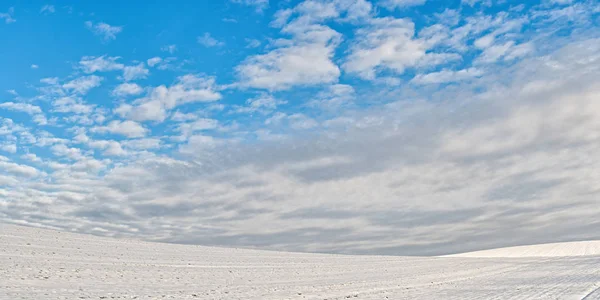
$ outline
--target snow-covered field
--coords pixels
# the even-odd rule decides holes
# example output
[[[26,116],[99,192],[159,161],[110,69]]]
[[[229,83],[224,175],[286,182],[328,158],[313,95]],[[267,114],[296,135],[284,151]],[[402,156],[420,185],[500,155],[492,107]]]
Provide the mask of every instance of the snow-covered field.
[[[292,253],[165,244],[113,239],[8,225],[0,225],[0,299],[332,299],[600,299],[600,259],[597,242],[563,244],[560,254],[597,254],[593,255],[562,257],[414,257],[358,256]],[[493,256],[532,255],[526,248],[499,249]],[[590,252],[579,247],[590,247]],[[554,254],[555,247],[547,253]],[[544,251],[531,250],[538,254]]]
[[[452,257],[555,257],[600,255],[600,241],[582,241],[578,242],[552,243],[535,245],[511,247],[486,250],[450,255]]]

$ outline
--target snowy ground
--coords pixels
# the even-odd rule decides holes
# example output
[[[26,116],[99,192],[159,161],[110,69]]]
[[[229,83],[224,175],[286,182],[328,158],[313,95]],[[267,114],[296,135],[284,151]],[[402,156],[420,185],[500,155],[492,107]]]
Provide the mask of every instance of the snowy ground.
[[[289,253],[164,244],[112,239],[0,224],[0,299],[328,299],[600,299],[600,255],[561,257],[479,258],[469,257],[411,257],[353,256]],[[594,242],[566,245],[572,253],[578,253],[576,246],[594,245]],[[510,250],[502,249],[507,256]]]
[[[554,243],[534,245],[511,247],[479,251],[450,255],[452,257],[546,257],[585,256],[600,255],[600,241],[581,241],[579,242]]]

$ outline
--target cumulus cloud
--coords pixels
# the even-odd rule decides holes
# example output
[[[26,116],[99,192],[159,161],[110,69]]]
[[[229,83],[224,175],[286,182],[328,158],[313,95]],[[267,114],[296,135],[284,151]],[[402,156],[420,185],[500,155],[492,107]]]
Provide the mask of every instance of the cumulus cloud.
[[[85,27],[96,35],[102,37],[106,41],[115,40],[117,35],[122,31],[122,26],[112,26],[106,23],[100,22],[95,24],[89,20],[84,23]]]
[[[133,83],[122,83],[115,88],[112,93],[116,96],[121,96],[138,95],[142,93],[143,91],[142,87],[137,84]]]
[[[213,37],[212,37],[210,33],[206,32],[201,37],[200,35],[197,39],[197,42],[206,47],[219,47],[224,46],[224,42],[219,41]]]
[[[125,81],[129,81],[133,80],[146,78],[149,74],[149,71],[142,62],[140,64],[133,66],[125,66],[123,69],[123,77]]]
[[[70,90],[76,93],[84,95],[91,89],[100,86],[101,82],[102,82],[103,78],[95,75],[88,76],[82,76],[72,80],[62,85],[64,89]]]
[[[261,94],[256,97],[251,98],[246,101],[246,106],[238,106],[234,107],[234,112],[239,113],[252,113],[256,112],[267,113],[276,109],[279,105],[287,103],[287,101],[277,99],[269,94]]]
[[[116,62],[121,57],[108,57],[105,55],[97,57],[91,56],[83,56],[79,63],[83,71],[86,73],[103,72],[117,70],[121,70],[125,67],[123,64]]]
[[[148,66],[153,67],[161,62],[162,62],[162,58],[160,57],[154,57],[147,60],[147,62]]]
[[[346,59],[343,65],[344,69],[348,72],[355,73],[365,79],[375,79],[379,69],[387,69],[401,75],[408,68],[417,66],[421,61],[425,60],[434,63],[439,60],[435,60],[428,59],[432,54],[426,52],[430,46],[424,39],[419,39],[415,37],[414,23],[406,19],[397,19],[391,17],[372,19],[369,27],[363,28],[357,30],[357,41],[351,48],[351,53]]]
[[[0,108],[9,110],[16,111],[24,112],[31,115],[43,113],[40,107],[38,106],[26,103],[4,102],[5,103],[0,103]]]
[[[311,2],[304,2],[291,9],[278,11],[272,25],[281,28],[282,33],[291,35],[291,39],[280,39],[275,44],[276,48],[264,54],[250,56],[241,64],[236,69],[240,82],[240,86],[272,90],[285,90],[295,86],[324,84],[337,82],[340,72],[339,68],[333,61],[334,52],[341,39],[341,34],[322,23],[332,19],[345,19],[352,20],[365,17],[371,12],[371,6],[363,1],[350,2],[346,1],[337,1],[327,2],[313,1]]]
[[[105,126],[99,126],[92,128],[92,132],[107,133],[117,134],[125,136],[129,138],[135,138],[144,137],[148,133],[148,129],[138,123],[134,121],[129,120],[121,121],[117,120],[113,120]]]
[[[168,87],[163,85],[153,88],[147,96],[136,100],[133,105],[125,104],[118,108],[117,112],[122,116],[130,118],[136,121],[162,121],[166,119],[168,111],[180,105],[192,102],[212,102],[221,99],[221,94],[217,91],[217,87],[214,78],[192,75],[185,75],[179,77],[176,83]]]

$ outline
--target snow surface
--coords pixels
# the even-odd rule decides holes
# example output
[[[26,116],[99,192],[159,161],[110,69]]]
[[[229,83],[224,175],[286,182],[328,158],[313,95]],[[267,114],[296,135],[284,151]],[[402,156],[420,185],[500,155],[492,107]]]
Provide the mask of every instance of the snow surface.
[[[486,250],[463,253],[459,254],[449,255],[446,257],[550,257],[573,256],[577,256],[600,255],[600,241],[581,241],[577,242],[552,243],[533,245],[501,248]]]
[[[0,225],[0,299],[292,299],[600,299],[600,255],[561,257],[481,258],[466,257],[411,257],[335,255],[281,252],[166,244],[114,239],[9,225]]]

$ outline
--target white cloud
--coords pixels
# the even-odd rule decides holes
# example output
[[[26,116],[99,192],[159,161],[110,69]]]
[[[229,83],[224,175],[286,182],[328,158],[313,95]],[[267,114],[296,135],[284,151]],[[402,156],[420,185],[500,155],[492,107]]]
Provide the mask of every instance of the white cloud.
[[[250,39],[246,38],[245,40],[247,44],[246,47],[247,48],[256,48],[260,46],[261,44],[261,42],[259,40],[255,39]]]
[[[85,140],[86,144],[91,148],[103,150],[103,156],[123,156],[128,155],[128,152],[124,150],[119,142],[112,140]]]
[[[161,147],[162,146],[162,142],[160,139],[156,138],[141,138],[143,139],[138,139],[128,140],[121,142],[122,145],[127,148],[131,149],[140,150],[157,149]]]
[[[133,66],[128,66],[124,67],[123,72],[123,77],[125,81],[129,81],[133,80],[146,78],[149,74],[149,70],[145,67],[143,63]]]
[[[106,125],[108,126],[99,126],[92,128],[92,132],[119,134],[125,136],[129,138],[135,138],[144,137],[148,133],[148,129],[147,129],[140,124],[134,121],[129,120],[121,121],[117,120],[113,120]]]
[[[86,28],[93,32],[94,34],[103,37],[104,41],[114,40],[116,39],[116,35],[122,31],[122,27],[120,26],[112,26],[108,24],[102,22],[94,24],[94,23],[90,21],[86,21],[85,24]]]
[[[24,159],[28,160],[32,162],[42,162],[42,159],[35,154],[33,153],[22,154],[21,158]]]
[[[198,114],[194,113],[183,113],[179,111],[177,111],[171,116],[171,120],[178,122],[194,120],[198,119],[200,117]]]
[[[410,7],[423,5],[426,1],[427,0],[385,0],[381,2],[381,5],[391,10],[398,9],[406,8]]]
[[[368,27],[357,30],[357,42],[351,46],[351,51],[345,60],[343,67],[345,71],[356,74],[365,79],[375,79],[379,70],[384,69],[390,70],[398,74],[402,74],[407,68],[414,67],[420,64],[422,60],[433,62],[438,61],[429,59],[429,55],[436,55],[435,53],[429,54],[425,52],[432,46],[427,44],[426,41],[414,38],[414,25],[411,21],[404,19],[396,19],[389,17],[384,18],[372,19]]]
[[[275,42],[276,48],[267,53],[248,57],[243,63],[236,67],[240,87],[247,87],[271,90],[283,90],[300,85],[312,85],[337,82],[340,72],[338,66],[332,61],[335,49],[341,40],[341,35],[333,29],[318,23],[329,19],[339,17],[342,12],[346,12],[349,18],[362,14],[363,10],[350,11],[355,7],[346,5],[340,8],[340,1],[331,3],[311,2],[303,2],[291,10],[279,11],[276,15],[277,19],[271,24],[282,27],[281,32],[293,36],[289,40],[280,39]],[[293,14],[298,14],[295,19],[290,19]]]
[[[41,107],[26,103],[4,102],[5,103],[0,103],[0,108],[10,110],[24,112],[31,115],[38,114],[42,113]]]
[[[219,47],[224,46],[224,42],[219,41],[214,38],[209,34],[211,33],[205,32],[204,35],[197,38],[197,42],[206,47]]]
[[[147,62],[148,66],[153,67],[161,62],[162,62],[162,58],[160,57],[154,57],[147,60]]]
[[[162,47],[161,46],[161,51],[166,52],[168,52],[172,54],[176,51],[177,51],[177,46],[173,44],[171,45],[166,45]]]
[[[32,178],[43,174],[36,168],[23,164],[19,164],[12,162],[6,157],[0,156],[0,170],[1,170],[13,175]]]
[[[44,78],[40,79],[40,82],[43,83],[50,85],[54,85],[58,84],[59,80],[57,77],[51,77],[47,78]]]
[[[0,150],[13,154],[17,152],[17,145],[12,143],[5,143],[0,145]]]
[[[414,77],[410,82],[417,84],[437,84],[444,83],[455,82],[472,79],[483,75],[483,71],[479,69],[475,68],[466,69],[455,71],[445,69],[440,71],[426,74],[419,74]]]
[[[16,22],[16,19],[13,18],[14,10],[13,6],[12,8],[11,6],[6,13],[0,13],[0,19],[4,19],[6,24],[8,24]]]
[[[186,137],[191,135],[196,132],[201,131],[216,129],[218,127],[219,123],[217,120],[205,118],[200,118],[191,122],[185,123],[180,123],[177,127],[177,131],[181,133],[181,135]]]
[[[95,106],[91,105],[85,104],[81,98],[73,97],[63,97],[57,99],[52,102],[53,108],[54,106],[53,112],[66,113],[84,114],[88,114],[92,112]]]
[[[355,96],[355,92],[354,88],[350,85],[340,84],[335,84],[328,87],[324,90],[318,93],[315,99],[309,102],[309,106],[318,107],[322,109],[336,109],[344,105],[351,103]]]
[[[40,67],[38,65],[34,64],[33,64],[29,67],[32,69],[37,69]]]
[[[230,0],[231,2],[245,5],[254,7],[257,12],[261,12],[264,10],[269,7],[269,0]]]
[[[137,84],[133,83],[123,83],[119,85],[113,90],[112,94],[116,96],[121,96],[121,97],[125,96],[134,95],[138,95],[142,93],[143,91],[142,87]]]
[[[50,14],[55,12],[55,7],[52,5],[45,5],[41,7],[40,12],[41,13],[46,13]]]
[[[81,66],[82,70],[86,73],[103,72],[116,70],[120,70],[124,68],[124,65],[116,62],[121,57],[108,57],[105,55],[97,57],[89,56],[83,56],[79,63]]]
[[[256,112],[267,113],[276,109],[278,105],[287,103],[286,101],[277,99],[269,94],[264,93],[257,96],[258,97],[251,98],[246,101],[246,106],[236,106],[233,112],[240,113],[252,113]]]
[[[91,75],[89,76],[82,76],[68,82],[62,85],[63,89],[71,90],[77,93],[81,94],[85,94],[91,89],[100,86],[101,82],[102,82],[103,78],[95,75]]]
[[[192,75],[179,76],[176,83],[170,87],[162,86],[154,88],[146,97],[138,99],[134,102],[134,106],[130,105],[122,105],[118,110],[121,115],[137,121],[163,121],[167,116],[168,111],[180,105],[193,102],[211,102],[219,100],[222,96],[217,90],[217,86],[214,78]]]

